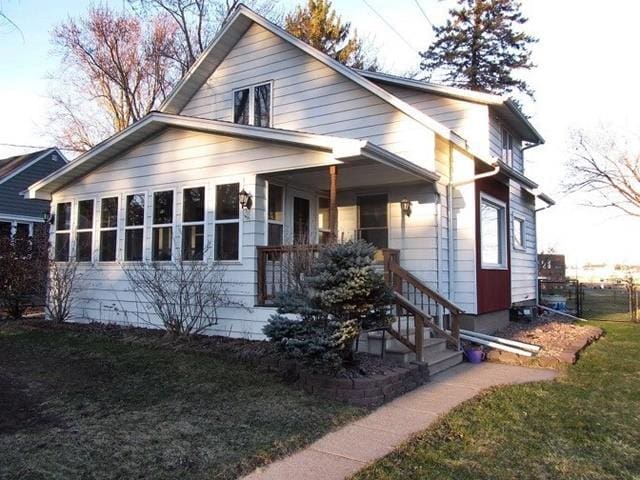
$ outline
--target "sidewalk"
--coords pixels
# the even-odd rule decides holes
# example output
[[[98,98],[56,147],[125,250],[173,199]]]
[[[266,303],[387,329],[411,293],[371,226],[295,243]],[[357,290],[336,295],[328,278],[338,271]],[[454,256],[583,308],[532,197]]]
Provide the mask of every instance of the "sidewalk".
[[[350,476],[368,464],[389,453],[413,434],[426,429],[439,415],[444,414],[457,405],[474,396],[482,390],[492,386],[554,379],[555,371],[485,362],[478,365],[463,363],[436,376],[427,384],[379,408],[367,416],[323,437],[305,449],[258,470],[243,478],[247,480],[341,480]]]

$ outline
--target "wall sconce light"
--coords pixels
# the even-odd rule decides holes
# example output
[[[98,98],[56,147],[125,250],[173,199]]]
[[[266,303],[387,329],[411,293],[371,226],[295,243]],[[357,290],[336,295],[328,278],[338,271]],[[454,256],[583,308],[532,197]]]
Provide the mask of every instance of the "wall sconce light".
[[[53,215],[48,211],[43,211],[42,213],[42,217],[43,221],[45,224],[48,223],[52,224],[54,223],[55,215]]]
[[[239,192],[239,202],[242,209],[243,210],[248,210],[251,208],[252,204],[252,199],[251,194],[250,194],[243,189]]]
[[[404,197],[401,201],[400,204],[401,208],[401,212],[408,217],[410,216],[412,211],[411,208],[411,202],[408,198]]]

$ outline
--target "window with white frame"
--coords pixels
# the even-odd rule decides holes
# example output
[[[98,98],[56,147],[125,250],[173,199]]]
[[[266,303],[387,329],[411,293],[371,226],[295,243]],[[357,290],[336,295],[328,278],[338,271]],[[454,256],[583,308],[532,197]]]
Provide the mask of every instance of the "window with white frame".
[[[31,236],[32,224],[28,223],[26,223],[16,222],[16,228],[15,235],[17,239],[27,239]]]
[[[92,261],[93,243],[94,209],[94,199],[82,200],[78,201],[76,231],[76,260],[79,262],[88,262]]]
[[[329,243],[331,236],[329,217],[330,204],[329,199],[321,196],[318,200],[318,243],[323,244]]]
[[[171,190],[164,191],[154,192],[153,197],[153,217],[152,240],[152,261],[172,261],[173,215],[174,192]]]
[[[268,229],[267,245],[283,245],[284,214],[284,190],[282,186],[269,183],[268,188],[268,207],[267,211]]]
[[[195,187],[191,188],[184,188],[183,193],[182,237],[182,258],[185,260],[203,260],[204,255],[205,221],[205,187]]]
[[[358,226],[359,238],[371,243],[378,249],[383,249],[388,248],[388,211],[387,213],[388,198],[386,194],[379,194],[375,195],[366,195],[357,197],[358,213]]]
[[[513,166],[513,146],[514,142],[513,137],[510,132],[506,129],[502,127],[502,160],[509,166]]]
[[[143,261],[144,229],[145,195],[140,193],[126,196],[125,213],[125,234],[124,257],[124,261]]]
[[[12,222],[0,221],[0,239],[10,239],[12,235]]]
[[[515,249],[525,250],[525,219],[521,217],[515,216],[513,218],[513,245]]]
[[[100,237],[99,258],[100,262],[116,262],[117,244],[118,216],[118,197],[109,197],[101,199],[100,218]]]
[[[481,251],[481,260],[482,268],[506,268],[507,264],[506,253],[506,207],[504,203],[490,197],[483,195],[481,196],[480,217]]]
[[[233,183],[231,184],[216,185],[215,218],[215,259],[224,261],[227,260],[239,260],[239,230],[240,226],[239,211],[239,183]]]
[[[233,93],[233,119],[234,123],[248,125],[253,125],[263,127],[271,127],[271,83],[264,83],[236,90]]]
[[[55,219],[56,231],[55,236],[54,259],[60,262],[67,262],[69,259],[71,228],[71,202],[65,202],[63,203],[58,203],[56,207]]]

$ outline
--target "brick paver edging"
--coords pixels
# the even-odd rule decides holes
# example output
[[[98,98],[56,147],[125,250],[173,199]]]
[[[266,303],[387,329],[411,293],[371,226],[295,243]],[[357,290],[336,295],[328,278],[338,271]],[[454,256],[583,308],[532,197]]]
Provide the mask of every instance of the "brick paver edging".
[[[426,383],[429,379],[429,373],[427,365],[418,363],[401,366],[386,367],[385,373],[356,378],[336,377],[308,372],[303,367],[293,360],[283,358],[279,355],[271,354],[266,355],[253,352],[240,351],[238,352],[228,352],[237,359],[261,369],[275,373],[288,379],[294,386],[303,390],[309,394],[357,406],[379,406]]]
[[[429,380],[429,373],[426,364],[411,364],[404,367],[393,367],[388,373],[356,378],[339,378],[305,373],[301,372],[297,383],[305,392],[322,397],[347,403],[358,406],[379,406],[424,384]]]

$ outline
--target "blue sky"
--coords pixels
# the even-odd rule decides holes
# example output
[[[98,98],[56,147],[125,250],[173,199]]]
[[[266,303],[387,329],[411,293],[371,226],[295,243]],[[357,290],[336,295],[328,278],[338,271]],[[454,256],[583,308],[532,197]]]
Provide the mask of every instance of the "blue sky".
[[[533,59],[539,68],[525,76],[536,91],[536,103],[528,107],[534,124],[548,141],[546,145],[527,151],[527,174],[544,186],[546,191],[560,200],[560,206],[539,213],[539,239],[541,248],[553,247],[568,254],[570,262],[603,261],[640,263],[640,250],[636,246],[640,233],[640,220],[624,218],[614,211],[595,211],[582,206],[579,197],[564,197],[559,183],[566,173],[564,164],[568,156],[567,141],[569,129],[581,127],[597,130],[603,125],[613,129],[640,131],[637,113],[640,109],[639,68],[636,64],[637,20],[640,16],[640,3],[626,0],[610,0],[606,3],[582,0],[523,0],[524,12],[530,19],[527,29],[541,39],[534,49]],[[91,2],[66,0],[50,1],[24,0],[0,0],[3,9],[21,28],[23,36],[16,32],[0,31],[0,102],[4,113],[0,118],[0,143],[47,145],[52,141],[46,136],[47,88],[46,74],[54,73],[59,60],[52,55],[49,32],[68,15],[78,15],[87,9]],[[417,68],[419,60],[416,50],[427,46],[432,37],[430,27],[413,0],[334,0],[334,5],[345,20],[350,20],[359,33],[371,39],[378,47],[378,54],[387,70],[400,73]],[[433,23],[441,23],[452,0],[418,0]],[[403,36],[402,40],[367,6],[367,2]],[[25,151],[0,145],[0,157]],[[280,0],[281,7],[287,9],[296,4],[295,0]],[[123,0],[109,1],[113,7],[122,7]]]

